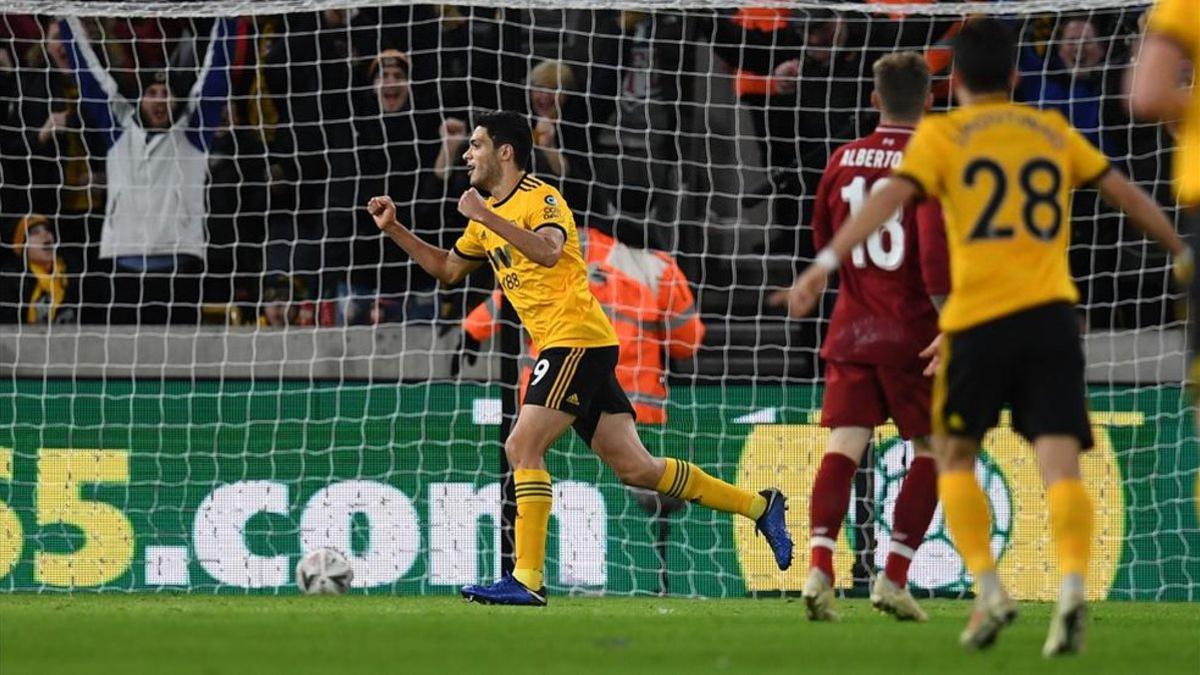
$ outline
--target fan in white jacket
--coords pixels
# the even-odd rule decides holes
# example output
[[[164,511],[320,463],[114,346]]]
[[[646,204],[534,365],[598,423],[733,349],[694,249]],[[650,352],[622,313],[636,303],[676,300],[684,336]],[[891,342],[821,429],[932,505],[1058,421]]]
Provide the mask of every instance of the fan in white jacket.
[[[118,277],[135,275],[145,288],[123,293],[117,280],[114,301],[124,301],[133,308],[132,320],[150,323],[179,323],[175,318],[147,319],[144,304],[189,302],[194,306],[186,313],[194,317],[199,294],[198,270],[203,266],[206,242],[204,221],[207,214],[208,153],[213,136],[221,122],[229,91],[228,67],[236,19],[217,19],[202,70],[177,116],[164,73],[144,78],[140,101],[132,102],[120,93],[116,82],[101,64],[78,17],[64,20],[61,31],[79,80],[82,117],[89,129],[98,132],[106,147],[107,203],[100,241],[100,258],[112,259]],[[150,282],[156,277],[175,286],[168,295],[158,299]],[[160,318],[169,316],[163,307]]]

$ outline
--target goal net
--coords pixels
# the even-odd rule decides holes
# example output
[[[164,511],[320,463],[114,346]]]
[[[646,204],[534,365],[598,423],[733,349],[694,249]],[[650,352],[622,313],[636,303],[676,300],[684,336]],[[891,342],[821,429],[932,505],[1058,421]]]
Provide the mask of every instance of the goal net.
[[[932,65],[937,110],[949,108],[949,40],[971,14],[996,14],[1020,34],[1020,100],[1061,112],[1176,218],[1169,185],[1172,131],[1130,119],[1120,81],[1136,54],[1145,2],[1095,0],[1013,3],[630,2],[415,5],[373,0],[212,1],[184,3],[9,0],[0,30],[0,589],[294,593],[293,566],[304,551],[332,545],[350,556],[360,593],[441,593],[495,577],[501,568],[504,470],[498,437],[516,378],[496,328],[504,323],[487,266],[458,288],[442,288],[380,234],[363,208],[369,196],[388,194],[421,238],[448,248],[466,225],[455,207],[468,182],[461,154],[475,114],[496,107],[528,114],[535,132],[534,175],[560,188],[584,235],[592,285],[622,336],[622,372],[647,447],[754,490],[777,485],[790,497],[789,523],[799,549],[794,569],[780,574],[749,522],[628,490],[576,437],[563,437],[546,459],[555,484],[546,578],[553,592],[731,597],[797,592],[807,569],[808,493],[829,433],[818,425],[823,382],[818,354],[833,292],[813,318],[791,321],[773,298],[813,256],[809,219],[816,184],[832,150],[872,131],[871,64],[884,53],[914,49]],[[1197,437],[1183,392],[1183,308],[1164,255],[1086,189],[1073,199],[1070,263],[1081,292],[1095,448],[1082,462],[1098,510],[1091,593],[1113,599],[1200,598]],[[987,437],[978,472],[993,507],[1000,572],[1021,598],[1051,598],[1057,583],[1036,461],[1006,421]],[[892,507],[913,449],[886,425],[877,431],[835,556],[840,586],[859,591],[887,556]],[[945,531],[940,510],[911,570],[915,589],[927,594],[963,595],[971,582]]]

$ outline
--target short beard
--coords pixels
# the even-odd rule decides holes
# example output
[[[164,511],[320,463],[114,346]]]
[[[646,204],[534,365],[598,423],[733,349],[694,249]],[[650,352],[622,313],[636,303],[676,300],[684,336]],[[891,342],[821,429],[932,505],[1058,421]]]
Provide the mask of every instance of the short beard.
[[[480,172],[482,177],[478,180],[470,180],[471,187],[490,194],[491,191],[490,186],[487,181],[488,174]]]

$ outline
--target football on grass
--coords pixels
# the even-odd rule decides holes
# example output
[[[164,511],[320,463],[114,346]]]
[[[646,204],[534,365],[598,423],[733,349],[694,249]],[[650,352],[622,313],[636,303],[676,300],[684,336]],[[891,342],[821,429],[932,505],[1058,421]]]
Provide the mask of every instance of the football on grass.
[[[348,590],[353,579],[353,570],[345,556],[334,548],[321,548],[309,552],[301,558],[296,567],[296,583],[302,593],[312,595],[330,595],[343,594]]]

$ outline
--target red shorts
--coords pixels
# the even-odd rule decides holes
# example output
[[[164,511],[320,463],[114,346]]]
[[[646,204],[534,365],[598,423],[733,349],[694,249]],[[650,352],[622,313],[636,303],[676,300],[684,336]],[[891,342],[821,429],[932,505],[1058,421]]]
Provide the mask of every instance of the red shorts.
[[[894,421],[902,438],[907,439],[926,436],[931,433],[931,402],[932,378],[924,376],[919,368],[912,370],[864,364],[828,361],[826,367],[826,384],[823,403],[821,425],[828,428],[855,427],[873,428],[882,424],[890,418]]]

